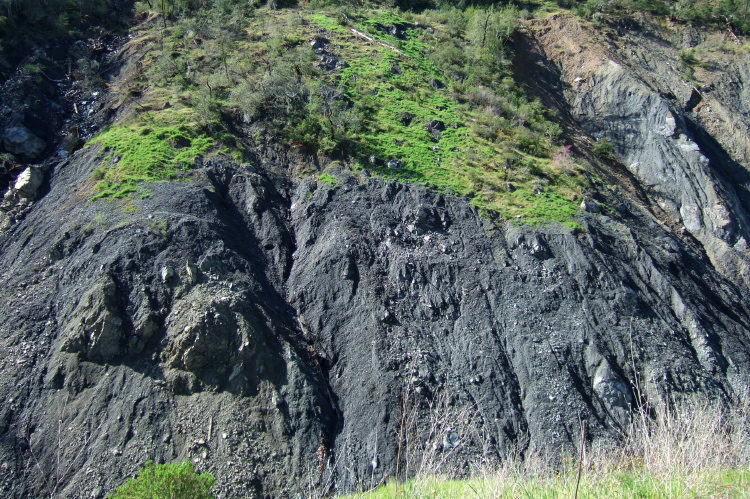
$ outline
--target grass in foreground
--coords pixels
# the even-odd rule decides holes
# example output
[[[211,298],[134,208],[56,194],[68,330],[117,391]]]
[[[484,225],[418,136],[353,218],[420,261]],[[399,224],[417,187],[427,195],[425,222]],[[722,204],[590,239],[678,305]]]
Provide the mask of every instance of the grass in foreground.
[[[746,405],[730,414],[705,401],[692,401],[674,409],[650,407],[634,413],[617,448],[587,445],[580,464],[581,478],[578,483],[579,457],[563,459],[561,468],[539,459],[507,459],[498,469],[477,471],[473,477],[461,480],[432,473],[429,464],[416,471],[416,478],[401,482],[393,481],[371,491],[345,496],[349,499],[385,499],[470,497],[481,498],[574,498],[578,484],[578,498],[750,498],[750,408]]]
[[[734,470],[708,471],[682,476],[655,476],[645,473],[643,469],[637,469],[590,476],[591,470],[585,471],[578,490],[578,498],[660,498],[739,498],[750,497],[750,469]],[[547,477],[532,477],[498,474],[467,480],[450,480],[439,477],[428,477],[401,483],[390,483],[373,491],[345,497],[355,499],[458,498],[573,498],[576,490],[576,470],[571,470],[555,476]]]

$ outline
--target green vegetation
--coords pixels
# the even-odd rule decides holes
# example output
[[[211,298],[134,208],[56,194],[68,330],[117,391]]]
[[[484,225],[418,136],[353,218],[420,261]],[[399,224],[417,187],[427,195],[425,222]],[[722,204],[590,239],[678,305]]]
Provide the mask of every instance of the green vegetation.
[[[323,28],[337,27],[331,33],[331,45],[346,46],[348,67],[342,70],[338,84],[347,99],[352,102],[362,125],[353,141],[357,145],[353,155],[359,165],[386,177],[419,182],[471,198],[473,204],[483,210],[500,213],[505,218],[535,224],[555,221],[578,227],[571,219],[577,212],[575,201],[585,183],[567,149],[569,161],[563,167],[553,160],[561,128],[549,119],[541,103],[527,99],[515,85],[508,68],[510,58],[505,45],[518,23],[519,13],[514,6],[502,8],[427,11],[409,21],[388,10],[363,10],[349,13],[346,17],[350,27],[379,43],[358,43],[367,40],[339,27],[337,13],[315,15],[312,20]],[[429,30],[417,26],[431,26]]]
[[[24,75],[36,75],[40,73],[41,69],[38,65],[34,64],[26,64],[21,68]]]
[[[693,51],[684,51],[679,53],[680,60],[683,64],[690,65],[690,66],[695,65],[699,63]]]
[[[193,10],[186,4],[137,4],[137,9],[176,12],[175,18],[155,20],[138,28],[132,35],[144,44],[143,70],[123,99],[136,102],[139,112],[129,123],[109,128],[92,142],[102,144],[108,155],[95,173],[96,198],[125,196],[139,189],[139,182],[179,179],[196,158],[214,149],[241,157],[244,150],[261,150],[270,142],[337,159],[352,170],[366,169],[385,177],[421,183],[469,198],[481,211],[498,213],[509,220],[534,224],[556,222],[579,228],[573,220],[585,181],[569,150],[565,164],[555,161],[561,130],[539,102],[528,99],[510,77],[508,42],[523,14],[514,6],[434,10],[417,15],[366,6],[279,10],[231,2]]]
[[[577,14],[583,17],[594,19],[600,16],[619,16],[628,15],[637,11],[645,11],[656,15],[669,16],[676,20],[724,28],[729,27],[737,32],[746,34],[750,33],[750,2],[744,0],[596,0],[574,1],[570,0],[558,0],[558,4],[565,7],[574,9]]]
[[[699,49],[691,49],[693,50],[682,51],[679,53],[680,67],[682,71],[682,78],[689,82],[694,82],[696,78],[695,71],[695,65],[704,69],[710,68],[708,64],[699,60],[697,55],[703,50]]]
[[[597,156],[603,159],[612,159],[614,156],[614,145],[605,137],[596,141],[592,148],[592,152]]]
[[[108,499],[214,499],[210,491],[215,482],[214,477],[209,473],[199,474],[195,473],[193,465],[188,462],[181,464],[164,464],[156,465],[149,460],[137,478],[131,479],[124,485],[118,488],[114,493],[109,495]]]
[[[537,456],[510,456],[497,466],[490,468],[478,466],[472,479],[456,480],[436,474],[430,465],[418,471],[418,477],[400,482],[394,481],[368,492],[345,496],[349,499],[451,498],[456,497],[489,498],[574,498],[576,493],[578,498],[705,498],[710,497],[745,498],[750,487],[750,443],[748,431],[749,413],[744,409],[730,413],[705,400],[693,400],[675,408],[648,406],[633,411],[629,422],[624,428],[618,447],[587,445],[584,452],[577,451],[575,458],[563,458],[561,462],[548,462]],[[446,458],[441,455],[436,458],[440,463]],[[467,437],[472,430],[465,429]]]
[[[512,79],[510,41],[522,18],[560,8],[574,8],[581,16],[618,15],[646,8],[639,0],[525,1],[523,9],[505,2],[400,1],[399,7],[417,12],[402,12],[378,3],[352,4],[323,0],[285,10],[278,1],[261,8],[257,2],[223,2],[209,5],[172,0],[136,4],[136,11],[151,11],[159,17],[132,32],[144,45],[143,71],[123,99],[135,101],[141,111],[130,124],[111,127],[94,140],[109,151],[104,166],[95,172],[96,197],[122,197],[137,190],[139,182],[179,179],[198,157],[216,149],[241,159],[246,150],[262,151],[270,142],[340,162],[351,170],[366,169],[383,177],[420,183],[468,198],[482,212],[499,214],[506,220],[531,224],[558,222],[575,229],[581,193],[589,183],[561,138],[562,129],[538,101],[529,99]],[[604,139],[593,146],[597,157],[612,158],[613,145]],[[742,25],[742,5],[727,0],[719,3],[739,16],[734,26]],[[694,52],[684,53],[683,64],[687,77],[698,62]],[[668,12],[687,12],[683,3],[664,2]]]
[[[334,177],[328,174],[323,173],[319,176],[318,180],[329,185],[334,186],[338,185],[338,180]]]
[[[168,224],[166,220],[156,220],[149,225],[149,231],[155,234],[166,238],[168,234]]]
[[[163,119],[167,116],[164,112],[154,115],[148,114],[142,117],[137,124],[122,124],[107,128],[90,143],[99,144],[109,153],[104,160],[109,166],[95,170],[93,176],[97,181],[95,199],[107,197],[120,198],[137,191],[137,183],[147,181],[172,180],[178,178],[180,173],[192,166],[196,158],[206,153],[213,144],[212,140],[198,132],[196,125],[192,125],[185,119],[189,114],[180,116],[176,123],[167,124]]]
[[[582,499],[612,499],[635,498],[649,499],[718,497],[735,498],[745,497],[750,486],[750,470],[746,469],[698,473],[693,475],[657,477],[643,473],[642,467],[635,465],[633,469],[584,479],[579,487],[578,497]],[[392,482],[371,492],[346,496],[350,499],[400,499],[415,498],[446,499],[459,497],[474,498],[499,498],[515,499],[520,497],[533,498],[573,498],[576,488],[577,469],[569,469],[562,473],[548,477],[526,478],[519,476],[494,476],[490,473],[484,477],[465,481],[443,479],[439,477],[428,477],[403,483]],[[586,470],[585,475],[590,474],[594,470]]]

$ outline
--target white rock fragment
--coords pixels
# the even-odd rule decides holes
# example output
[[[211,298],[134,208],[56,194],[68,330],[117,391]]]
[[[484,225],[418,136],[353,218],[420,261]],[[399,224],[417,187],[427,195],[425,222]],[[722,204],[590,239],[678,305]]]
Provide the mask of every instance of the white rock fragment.
[[[33,197],[42,183],[44,178],[42,171],[35,167],[28,167],[18,176],[14,185],[14,188],[22,197],[29,198]]]

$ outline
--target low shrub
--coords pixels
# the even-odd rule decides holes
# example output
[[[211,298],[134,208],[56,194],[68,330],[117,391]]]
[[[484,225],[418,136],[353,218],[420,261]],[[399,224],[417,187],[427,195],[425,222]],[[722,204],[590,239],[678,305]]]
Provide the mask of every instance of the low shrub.
[[[212,499],[216,497],[210,491],[215,483],[214,477],[209,473],[200,474],[196,473],[192,464],[188,462],[181,464],[164,464],[156,465],[149,460],[137,478],[130,479],[126,484],[118,488],[113,494],[109,495],[108,499]]]
[[[614,145],[606,138],[599,139],[592,147],[592,152],[598,157],[604,159],[612,159],[614,156]]]

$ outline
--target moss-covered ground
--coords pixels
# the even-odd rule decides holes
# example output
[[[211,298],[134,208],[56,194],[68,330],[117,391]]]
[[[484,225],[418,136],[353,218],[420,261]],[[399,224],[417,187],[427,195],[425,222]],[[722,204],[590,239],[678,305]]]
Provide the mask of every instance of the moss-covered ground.
[[[120,198],[137,191],[140,183],[154,181],[174,180],[194,165],[196,159],[206,153],[213,145],[212,139],[197,131],[197,126],[190,122],[190,112],[188,110],[166,120],[170,113],[144,114],[136,123],[115,125],[106,129],[93,140],[90,144],[100,144],[104,151],[103,166],[95,171],[94,175],[97,180],[95,199],[109,197]]]
[[[586,183],[577,165],[566,155],[565,161],[554,160],[562,148],[556,141],[558,132],[547,136],[538,130],[555,130],[555,126],[538,103],[526,99],[507,76],[495,79],[494,89],[479,83],[461,88],[461,95],[429,56],[432,46],[440,43],[446,27],[424,15],[417,22],[407,22],[392,11],[373,10],[354,17],[348,16],[349,26],[337,24],[337,14],[316,14],[310,19],[329,32],[333,46],[342,47],[338,52],[349,66],[340,72],[338,83],[348,97],[363,113],[365,125],[357,138],[357,161],[359,166],[399,180],[420,182],[467,197],[480,209],[499,213],[505,218],[532,224],[560,222],[576,228],[575,218],[581,189]],[[365,34],[380,43],[373,43],[353,33],[351,29]],[[436,135],[428,130],[429,124],[437,122],[440,129]],[[390,34],[394,26],[400,28],[400,39]]]
[[[103,146],[102,167],[97,171],[96,198],[125,196],[137,190],[140,182],[175,180],[201,156],[220,149],[238,154],[272,137],[276,142],[315,150],[348,164],[352,170],[364,169],[387,178],[423,183],[441,191],[467,197],[479,210],[497,213],[506,219],[528,224],[563,223],[573,228],[586,179],[570,154],[561,154],[560,128],[538,102],[526,98],[507,72],[510,51],[499,42],[490,56],[473,20],[483,17],[485,11],[427,11],[418,16],[375,7],[306,9],[241,9],[236,7],[201,11],[169,23],[166,29],[158,23],[137,27],[134,34],[147,43],[142,75],[133,83],[139,111],[128,123],[111,126],[92,141]],[[336,58],[346,66],[335,70],[320,68],[310,40],[325,38],[323,56]],[[498,26],[514,21],[515,9],[496,14]],[[226,126],[227,116],[244,117],[240,128]],[[241,133],[252,129],[250,136]]]

